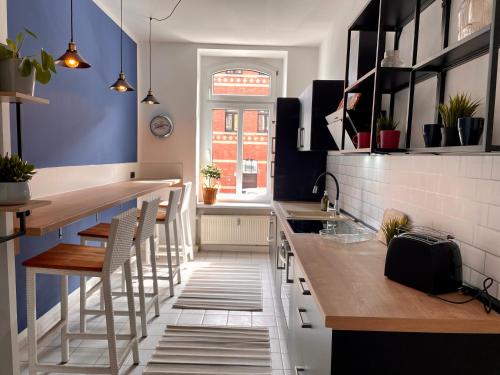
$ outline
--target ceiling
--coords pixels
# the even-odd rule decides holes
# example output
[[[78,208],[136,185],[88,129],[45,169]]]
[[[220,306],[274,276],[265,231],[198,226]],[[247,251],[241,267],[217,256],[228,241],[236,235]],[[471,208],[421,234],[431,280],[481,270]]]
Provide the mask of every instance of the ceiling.
[[[185,42],[219,44],[294,46],[319,45],[331,28],[334,16],[339,16],[335,9],[344,0],[182,0],[172,18],[160,23],[153,22],[153,41]],[[162,18],[169,14],[178,0],[124,0],[124,28],[137,41],[147,41],[149,26],[148,16]],[[93,0],[114,19],[119,21],[120,0]]]

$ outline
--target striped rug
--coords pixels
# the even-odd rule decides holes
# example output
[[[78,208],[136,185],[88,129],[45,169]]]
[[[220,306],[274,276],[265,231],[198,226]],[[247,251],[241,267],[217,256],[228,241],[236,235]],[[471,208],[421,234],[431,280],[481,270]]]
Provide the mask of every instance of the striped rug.
[[[194,271],[184,289],[173,305],[174,308],[185,309],[224,310],[251,311],[262,311],[262,284],[260,267],[256,266],[250,266],[219,264],[211,264]]]
[[[185,326],[168,325],[165,334],[160,340],[143,374],[148,375],[171,374],[202,375],[271,375],[272,371],[269,333],[267,328],[223,327]]]

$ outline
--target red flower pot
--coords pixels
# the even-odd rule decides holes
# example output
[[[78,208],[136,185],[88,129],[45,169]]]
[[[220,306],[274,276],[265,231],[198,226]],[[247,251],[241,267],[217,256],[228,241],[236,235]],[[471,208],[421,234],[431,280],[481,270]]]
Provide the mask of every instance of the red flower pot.
[[[380,132],[380,148],[385,149],[395,149],[399,148],[400,135],[400,131],[398,130],[383,130],[381,131]]]

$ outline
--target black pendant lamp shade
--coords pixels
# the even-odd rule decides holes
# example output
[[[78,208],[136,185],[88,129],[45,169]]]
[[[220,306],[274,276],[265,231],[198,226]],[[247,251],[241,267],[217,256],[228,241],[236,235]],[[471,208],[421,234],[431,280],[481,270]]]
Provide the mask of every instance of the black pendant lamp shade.
[[[110,89],[118,92],[122,92],[135,91],[133,87],[126,79],[125,74],[123,71],[123,0],[120,1],[121,12],[120,37],[120,71],[119,76],[117,80],[114,84],[110,86]]]
[[[65,53],[58,58],[55,63],[60,66],[72,69],[83,69],[92,67],[77,51],[76,44],[73,39],[73,0],[71,0],[71,14],[70,18],[71,30],[71,40]]]
[[[151,31],[152,17],[150,17],[149,41],[149,64],[150,62],[149,73],[150,77],[149,78],[150,83],[148,93],[146,97],[141,101],[141,103],[150,104],[160,104],[153,94],[151,86],[152,86],[152,55],[151,50],[152,52],[151,41]]]

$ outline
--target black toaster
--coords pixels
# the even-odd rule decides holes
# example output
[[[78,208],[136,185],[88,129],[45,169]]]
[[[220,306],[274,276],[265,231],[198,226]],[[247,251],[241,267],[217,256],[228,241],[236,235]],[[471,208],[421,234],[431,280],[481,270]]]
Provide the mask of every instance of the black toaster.
[[[459,248],[456,243],[445,237],[412,231],[395,236],[389,243],[386,257],[385,270],[385,276],[394,281],[429,294],[441,294],[455,291],[462,286],[462,262]]]

